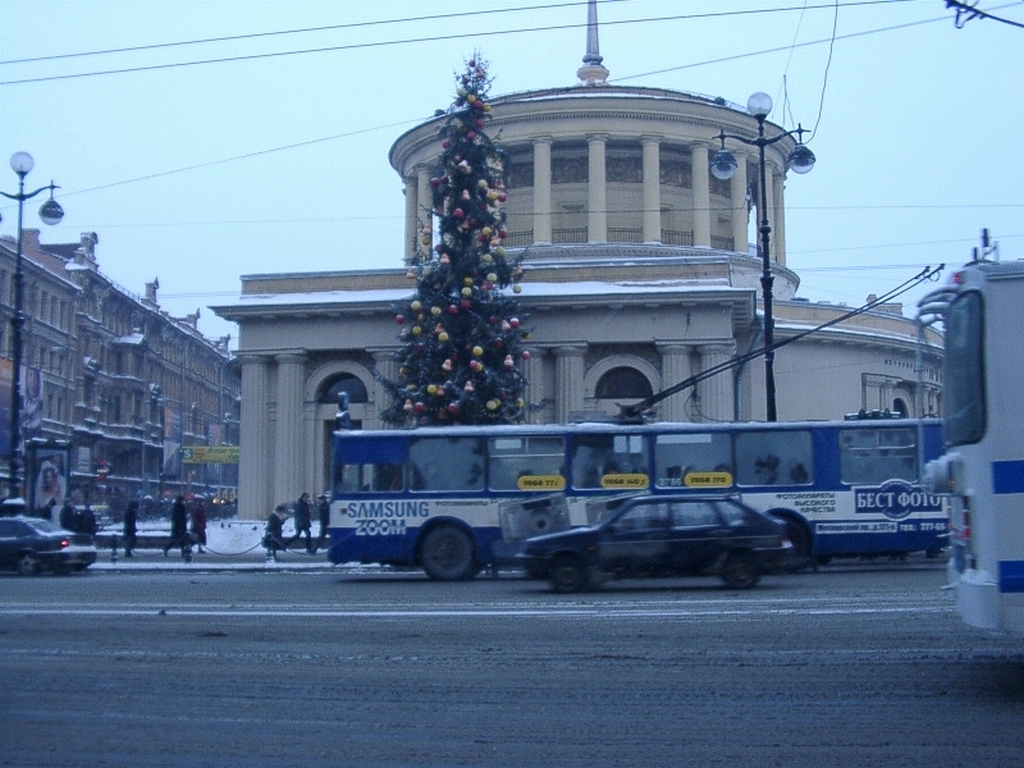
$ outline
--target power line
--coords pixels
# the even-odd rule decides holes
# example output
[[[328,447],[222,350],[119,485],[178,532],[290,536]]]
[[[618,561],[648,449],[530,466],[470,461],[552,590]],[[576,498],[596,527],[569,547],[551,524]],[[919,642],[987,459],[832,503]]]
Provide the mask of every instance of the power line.
[[[0,86],[19,85],[112,75],[185,68],[195,66],[259,60],[323,53],[455,40],[510,35],[533,34],[587,27],[585,22],[568,24],[526,27],[510,30],[477,31],[434,36],[428,36],[283,51],[212,58],[188,61],[146,65],[0,81]],[[603,27],[729,17],[760,14],[774,14],[804,10],[804,7],[790,6],[781,8],[664,16],[641,19],[617,20],[602,22]],[[853,0],[842,7],[867,6],[885,4],[916,2],[921,0]],[[691,64],[617,80],[625,80],[673,71],[699,65]],[[812,10],[834,7],[834,2],[809,7]],[[716,63],[755,54],[746,54],[704,63]],[[788,49],[784,48],[759,53],[772,52]],[[799,46],[817,44],[821,40]]]
[[[976,2],[972,5],[954,0],[946,0],[946,7],[956,9],[956,14],[954,20],[954,24],[957,29],[962,29],[967,22],[975,18],[988,19],[1019,28],[1024,29],[1024,23],[1015,22],[1004,18],[995,16],[990,13],[978,9]],[[1008,4],[995,8],[999,9],[1010,7]]]
[[[488,9],[476,11],[452,13],[348,23],[216,37],[106,49],[6,60],[0,60],[0,65],[31,63],[166,49],[171,48],[287,36],[292,35],[355,29],[396,24],[453,19],[464,17],[558,9],[586,4],[586,0],[573,0],[568,2],[511,8]],[[631,2],[633,0],[599,0],[603,3]]]

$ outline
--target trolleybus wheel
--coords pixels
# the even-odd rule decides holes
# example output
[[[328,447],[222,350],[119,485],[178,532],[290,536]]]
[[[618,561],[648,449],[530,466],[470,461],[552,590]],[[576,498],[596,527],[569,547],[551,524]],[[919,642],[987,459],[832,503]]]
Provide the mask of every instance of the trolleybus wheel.
[[[813,558],[811,533],[803,522],[787,514],[771,512],[771,516],[785,524],[787,537],[793,545],[793,549],[785,565],[786,570],[794,573],[803,571],[815,564]]]
[[[476,563],[473,540],[465,531],[453,525],[441,525],[429,531],[424,538],[421,549],[421,562],[424,570],[431,579],[447,581],[471,579],[480,569]]]

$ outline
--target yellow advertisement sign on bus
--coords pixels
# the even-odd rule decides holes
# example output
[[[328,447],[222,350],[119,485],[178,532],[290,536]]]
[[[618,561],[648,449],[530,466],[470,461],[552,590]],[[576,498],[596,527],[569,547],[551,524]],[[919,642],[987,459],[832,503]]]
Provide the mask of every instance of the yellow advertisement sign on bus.
[[[517,480],[517,489],[525,491],[559,491],[564,490],[566,486],[566,482],[564,477],[560,475],[521,475]]]
[[[645,489],[649,487],[649,479],[647,475],[643,473],[615,473],[603,475],[600,480],[601,487],[607,489],[621,489],[626,490]]]
[[[733,482],[732,473],[721,471],[715,472],[688,472],[684,477],[684,486],[692,488],[718,488],[731,487]]]

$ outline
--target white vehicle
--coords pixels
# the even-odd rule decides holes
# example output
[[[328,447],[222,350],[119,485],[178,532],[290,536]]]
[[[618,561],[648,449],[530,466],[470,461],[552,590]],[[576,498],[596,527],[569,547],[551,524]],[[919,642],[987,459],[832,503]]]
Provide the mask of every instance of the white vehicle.
[[[954,272],[950,286],[926,297],[920,302],[918,321],[921,326],[945,319],[945,347],[943,404],[943,432],[946,454],[926,465],[924,484],[929,491],[947,495],[952,553],[949,568],[950,580],[956,591],[958,609],[966,624],[992,630],[1024,634],[1024,401],[1024,261],[1000,262],[977,260]]]

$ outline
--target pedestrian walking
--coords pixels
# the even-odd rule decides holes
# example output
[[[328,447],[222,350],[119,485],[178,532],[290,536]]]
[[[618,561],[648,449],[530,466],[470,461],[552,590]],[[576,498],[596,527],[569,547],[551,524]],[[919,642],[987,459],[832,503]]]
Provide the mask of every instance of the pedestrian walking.
[[[262,543],[267,550],[267,557],[268,561],[276,561],[277,552],[286,548],[287,546],[283,539],[283,524],[284,520],[287,516],[287,509],[284,504],[280,504],[269,514],[267,522],[265,532]]]
[[[191,517],[191,529],[192,537],[197,545],[197,552],[204,553],[203,547],[207,544],[207,515],[204,496],[198,494],[195,499]]]
[[[329,525],[330,511],[330,505],[326,493],[322,493],[318,498],[317,513],[318,511],[319,530],[316,544],[313,549],[314,554],[326,543],[327,531]]]
[[[122,535],[125,552],[125,557],[133,557],[133,550],[135,546],[137,538],[137,519],[139,504],[137,500],[131,500],[128,504],[125,512]]]
[[[76,511],[70,499],[65,499],[58,516],[58,523],[60,527],[71,532],[77,530],[76,521]]]
[[[87,502],[84,506],[83,510],[76,515],[76,523],[78,532],[86,534],[90,536],[94,536],[98,529],[97,521],[94,512],[91,507],[90,503]]]
[[[188,514],[183,495],[178,495],[171,507],[171,537],[163,551],[166,557],[171,547],[180,547],[182,557],[187,560],[191,560],[191,540],[188,530]]]
[[[311,516],[311,511],[310,494],[307,492],[303,492],[294,507],[294,521],[295,533],[288,542],[289,546],[301,537],[305,536],[306,546],[306,552],[312,555]]]

